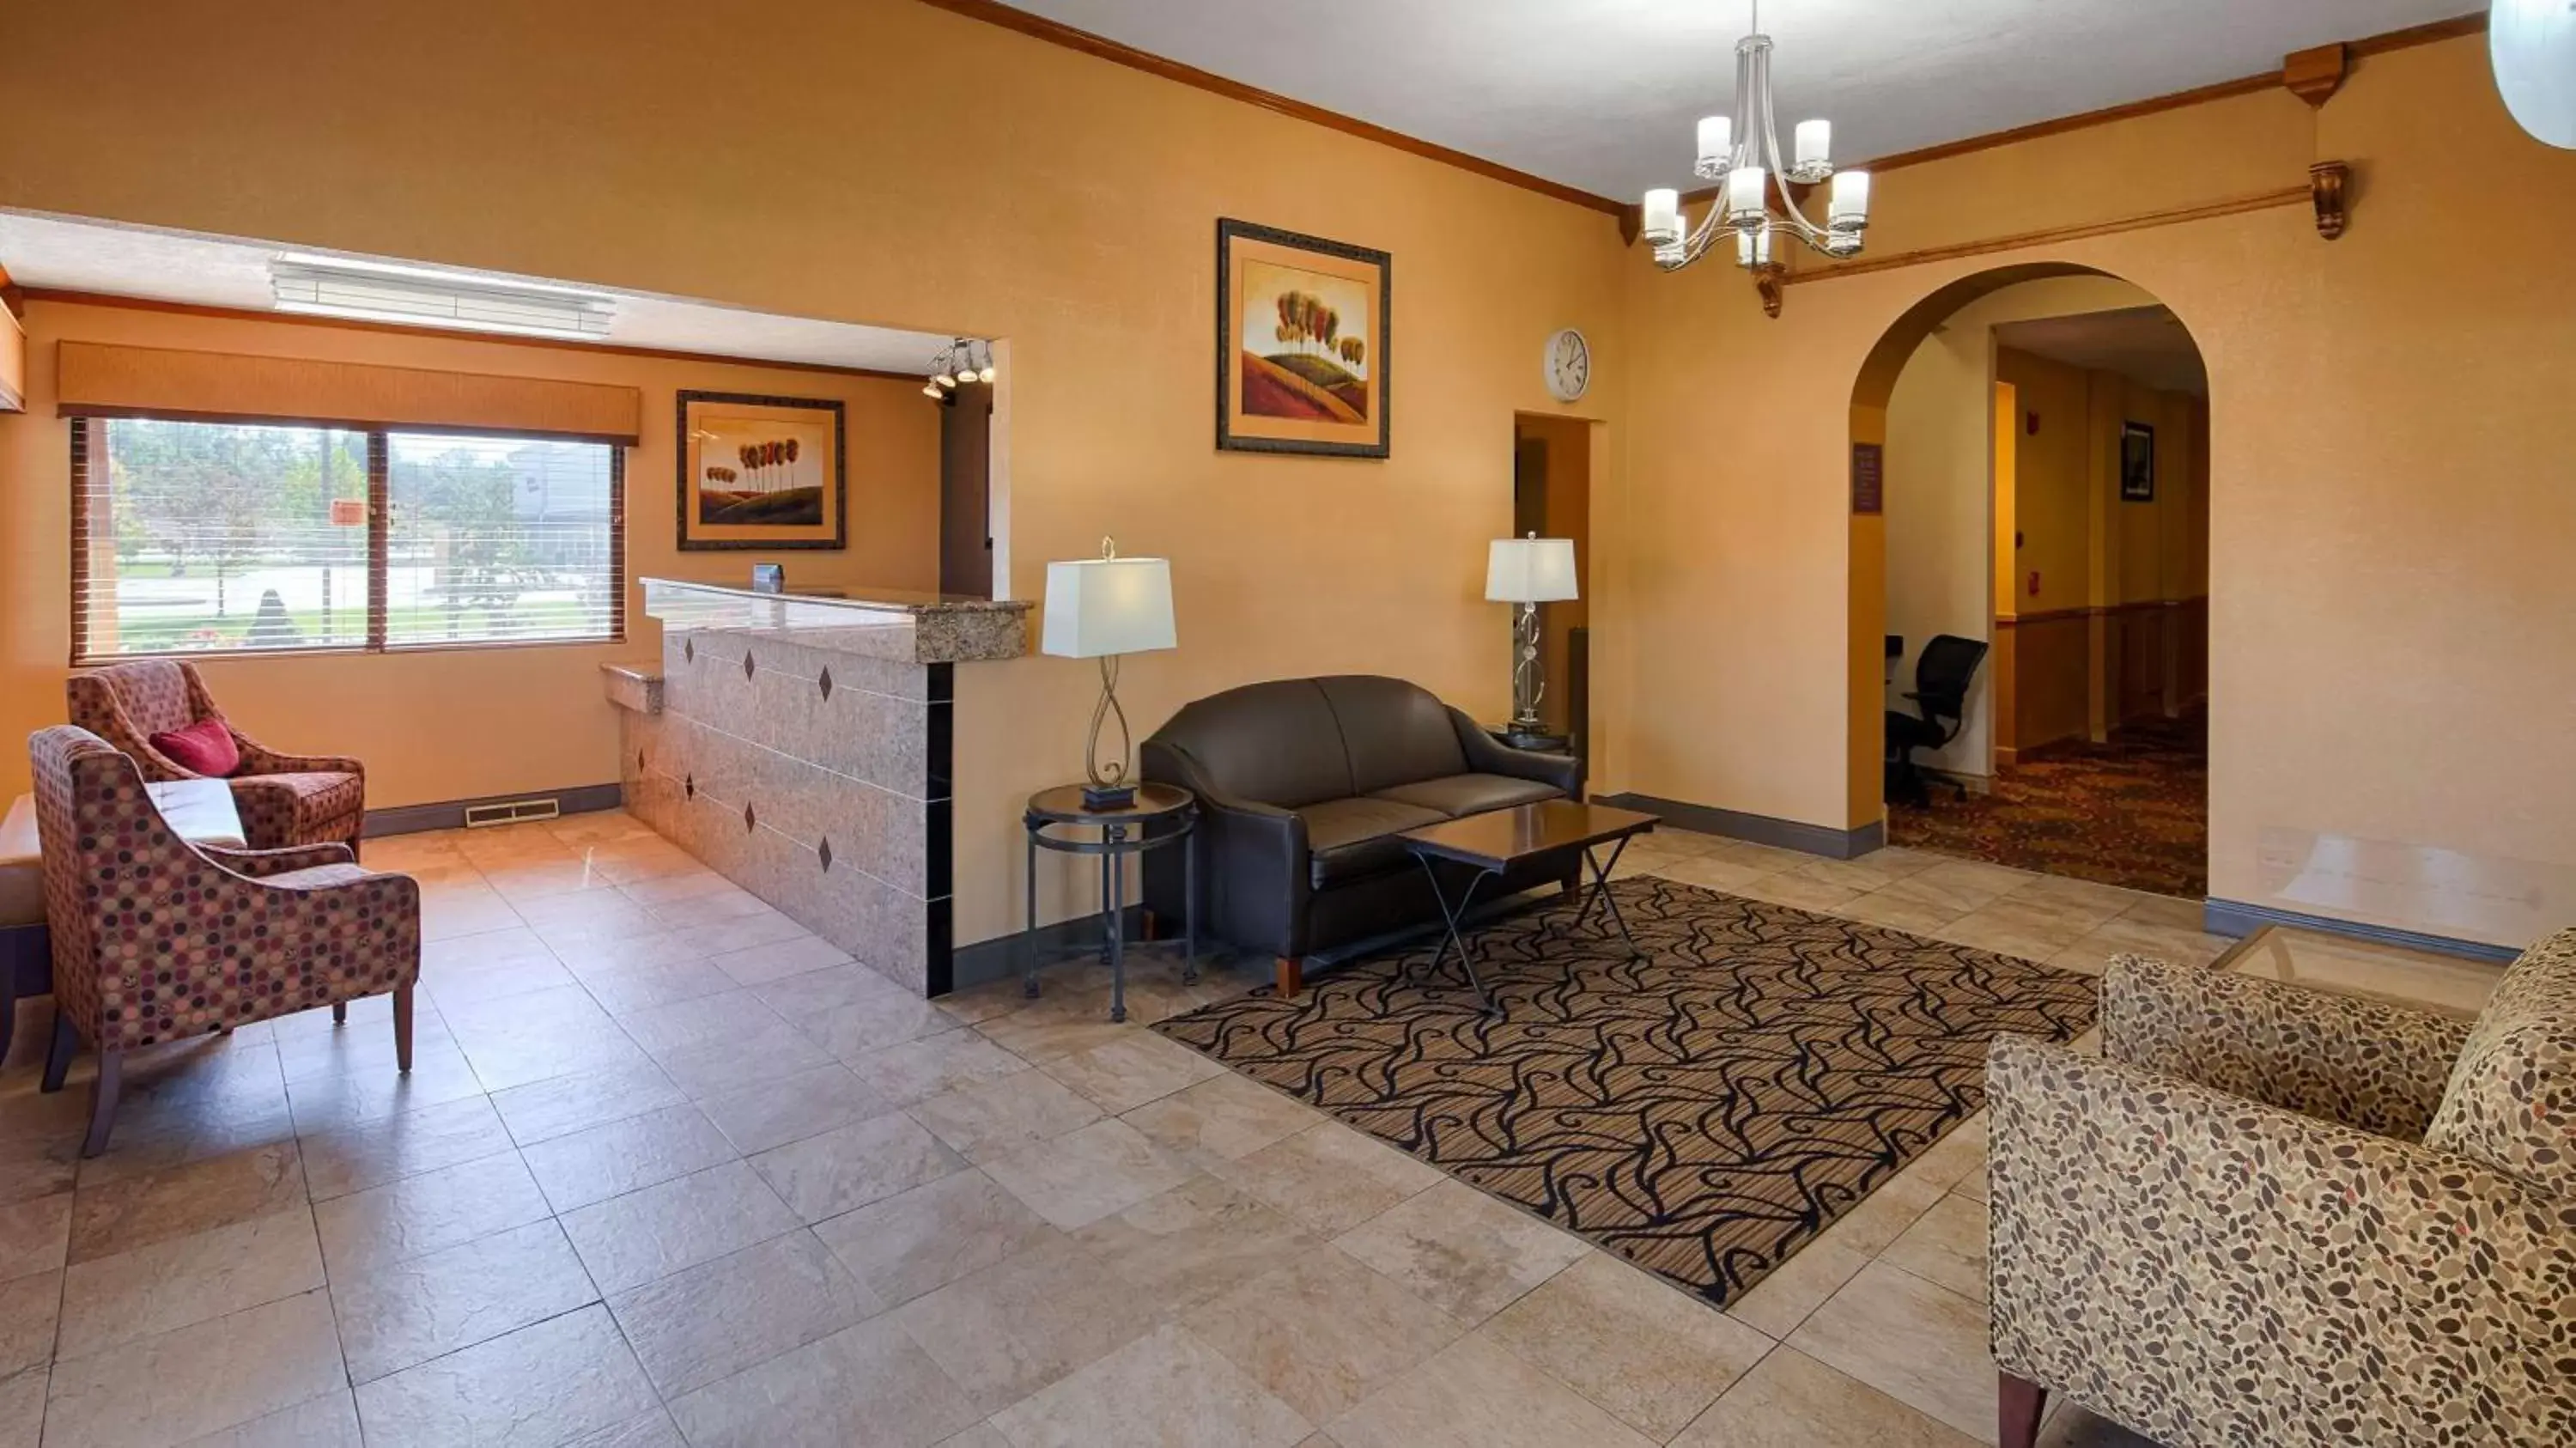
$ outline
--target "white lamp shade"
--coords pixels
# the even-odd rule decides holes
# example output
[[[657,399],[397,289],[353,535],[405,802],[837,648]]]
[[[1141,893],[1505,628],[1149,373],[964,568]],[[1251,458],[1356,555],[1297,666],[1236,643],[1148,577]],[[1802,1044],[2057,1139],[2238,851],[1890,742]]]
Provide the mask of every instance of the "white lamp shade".
[[[1041,650],[1048,655],[1087,658],[1175,648],[1176,632],[1168,559],[1122,557],[1049,563]]]
[[[1579,597],[1573,541],[1565,538],[1514,538],[1491,542],[1485,598],[1490,601],[1525,603],[1571,600]]]
[[[2561,0],[2495,0],[2488,19],[2492,68],[2498,90],[2510,114],[2532,137],[2557,148],[2576,148],[2576,17]]]

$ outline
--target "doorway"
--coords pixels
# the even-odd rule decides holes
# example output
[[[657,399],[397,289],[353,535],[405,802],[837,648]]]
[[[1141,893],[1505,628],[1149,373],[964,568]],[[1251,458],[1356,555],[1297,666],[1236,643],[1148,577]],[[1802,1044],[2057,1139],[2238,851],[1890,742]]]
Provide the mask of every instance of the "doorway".
[[[994,407],[994,384],[964,380],[941,400],[940,463],[941,481],[939,591],[944,594],[992,598],[994,573],[991,496],[991,430]]]
[[[1547,414],[1520,414],[1515,416],[1513,535],[1565,538],[1573,542],[1578,598],[1539,605],[1541,678],[1546,682],[1537,710],[1549,733],[1563,736],[1576,755],[1589,758],[1591,661],[1589,607],[1592,585],[1589,557],[1593,424],[1583,419]]]

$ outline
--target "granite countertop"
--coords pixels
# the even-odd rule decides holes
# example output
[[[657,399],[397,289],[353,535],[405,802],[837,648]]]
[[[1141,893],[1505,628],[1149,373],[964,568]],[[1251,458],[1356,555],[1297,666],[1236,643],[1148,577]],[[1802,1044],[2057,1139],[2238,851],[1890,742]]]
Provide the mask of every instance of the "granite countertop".
[[[691,581],[646,577],[639,580],[648,590],[669,589],[764,601],[789,600],[872,610],[892,610],[911,614],[1000,612],[1024,614],[1034,606],[1028,600],[997,600],[970,595],[947,594],[888,588],[831,589],[810,591],[790,589],[782,593],[759,592],[748,588]]]
[[[648,577],[641,579],[646,599],[645,613],[671,631],[724,631],[785,639],[803,646],[902,662],[926,664],[1002,660],[1026,654],[1028,602],[884,589],[833,594],[757,592],[747,588]]]

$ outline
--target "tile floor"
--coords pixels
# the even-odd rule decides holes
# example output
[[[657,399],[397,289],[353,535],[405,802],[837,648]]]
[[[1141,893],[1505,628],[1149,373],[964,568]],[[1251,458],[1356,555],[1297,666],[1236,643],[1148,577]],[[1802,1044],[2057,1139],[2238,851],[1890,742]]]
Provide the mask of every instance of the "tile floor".
[[[1149,1033],[1142,1023],[1267,979],[1266,963],[1184,987],[1167,961],[1141,966],[1129,1025],[1109,1025],[1099,968],[1070,962],[1034,1004],[1006,986],[924,1004],[842,956],[621,815],[373,843],[368,863],[420,878],[428,933],[414,1072],[395,1076],[385,1002],[365,1002],[335,1031],[325,1011],[160,1049],[134,1065],[111,1152],[78,1160],[87,1066],[59,1096],[36,1092],[39,1004],[0,1074],[0,1448],[208,1445],[939,1445],[1004,1448],[1161,1443],[1338,1448],[1547,1445],[1957,1445],[1991,1441],[1993,1377],[1985,1346],[1982,1122],[1972,1119],[1725,1314]],[[1634,849],[1625,867],[2091,970],[2117,950],[2211,959],[2190,904],[1896,849],[1842,863],[1670,831]],[[2055,1448],[2137,1441],[2071,1408],[2050,1422]]]

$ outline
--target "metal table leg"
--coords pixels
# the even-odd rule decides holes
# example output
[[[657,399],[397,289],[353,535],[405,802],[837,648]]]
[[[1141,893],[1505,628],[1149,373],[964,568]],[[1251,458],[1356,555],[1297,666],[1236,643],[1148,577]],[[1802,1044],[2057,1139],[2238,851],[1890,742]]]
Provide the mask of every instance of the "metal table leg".
[[[1589,847],[1584,851],[1584,858],[1594,877],[1594,887],[1581,908],[1574,924],[1577,929],[1588,919],[1594,903],[1602,903],[1626,945],[1631,959],[1643,958],[1645,953],[1636,945],[1617,903],[1609,888],[1609,873],[1615,866],[1627,843],[1627,837],[1622,837],[1614,846],[1609,860],[1605,865]]]
[[[1027,829],[1023,950],[1025,958],[1023,998],[1036,999],[1039,995],[1039,949],[1036,932],[1037,887],[1035,877],[1039,848],[1037,841],[1037,828],[1033,823]]]
[[[1453,910],[1440,884],[1431,856],[1417,855],[1425,870],[1444,919],[1446,934],[1437,949],[1433,960],[1426,969],[1426,974],[1436,974],[1451,947],[1455,947],[1468,981],[1485,1013],[1499,1017],[1502,1009],[1482,982],[1460,929],[1460,925],[1478,889],[1486,880],[1500,877],[1491,871],[1480,871],[1471,878]]]
[[[1196,947],[1196,924],[1198,909],[1197,862],[1200,834],[1192,819],[1182,842],[1185,874],[1184,929],[1184,968],[1182,978],[1183,984],[1195,984],[1200,980]]]
[[[1113,1023],[1123,1023],[1127,1015],[1124,999],[1124,939],[1123,918],[1124,870],[1126,826],[1113,824],[1104,828],[1104,841],[1111,847],[1105,852],[1103,862],[1106,947],[1112,978],[1112,997],[1110,1018]]]

